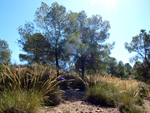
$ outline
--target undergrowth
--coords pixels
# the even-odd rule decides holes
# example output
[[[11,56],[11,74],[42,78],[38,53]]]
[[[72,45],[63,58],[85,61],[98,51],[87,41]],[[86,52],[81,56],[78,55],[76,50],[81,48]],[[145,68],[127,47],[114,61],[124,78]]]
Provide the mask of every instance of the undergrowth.
[[[124,113],[142,113],[144,112],[143,109],[138,109],[140,108],[136,106],[142,106],[143,102],[142,95],[141,97],[141,92],[139,86],[140,86],[144,83],[138,82],[135,80],[122,80],[119,78],[108,75],[102,76],[97,74],[97,75],[92,76],[90,75],[86,75],[85,78],[87,79],[82,79],[83,83],[85,84],[87,89],[86,94],[86,100],[93,104],[99,105],[107,107],[119,107],[121,112]],[[148,96],[148,92],[147,89],[143,95],[146,94],[144,95]],[[79,79],[81,79],[80,77]]]
[[[56,75],[55,71],[49,67],[46,66],[46,67],[38,65],[36,65],[29,67],[25,67],[21,68],[20,66],[5,66],[5,68],[1,73],[1,78],[0,83],[2,87],[0,91],[1,91],[0,96],[1,96],[0,101],[0,112],[5,113],[17,113],[15,112],[22,113],[32,113],[38,110],[37,109],[37,108],[41,108],[39,107],[45,104],[43,103],[47,101],[48,105],[55,105],[55,100],[54,100],[50,97],[55,96],[55,99],[58,99],[61,93],[59,89],[59,83],[60,83],[59,79],[60,77]]]
[[[118,101],[119,97],[119,89],[112,84],[110,84],[105,82],[101,82],[96,85],[88,88],[87,93],[87,100],[94,104],[104,106],[110,107],[115,106]]]
[[[0,106],[1,112],[8,113],[32,113],[39,109],[42,104],[42,102],[41,97],[37,91],[31,91],[33,90],[26,91],[19,89],[21,90],[17,90],[13,89],[15,90],[5,90],[0,96],[1,97],[0,102],[1,100]]]

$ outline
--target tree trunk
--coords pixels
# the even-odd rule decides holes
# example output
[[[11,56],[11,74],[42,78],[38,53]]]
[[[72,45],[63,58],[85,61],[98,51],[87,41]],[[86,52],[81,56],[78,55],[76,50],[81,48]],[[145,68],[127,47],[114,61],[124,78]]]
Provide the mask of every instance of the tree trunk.
[[[85,64],[84,57],[82,57],[81,66],[82,74],[82,78],[84,78],[85,68]]]
[[[57,43],[56,41],[55,50],[55,56],[56,64],[57,76],[59,76],[59,67],[58,56],[58,52]]]

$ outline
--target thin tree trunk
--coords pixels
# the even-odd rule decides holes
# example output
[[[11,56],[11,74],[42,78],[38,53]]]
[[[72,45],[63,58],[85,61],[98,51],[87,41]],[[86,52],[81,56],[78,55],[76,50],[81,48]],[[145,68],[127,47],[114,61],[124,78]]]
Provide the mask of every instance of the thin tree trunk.
[[[58,56],[57,51],[55,56],[56,60],[56,64],[57,76],[59,76],[59,67]]]
[[[56,64],[57,76],[59,76],[59,67],[58,54],[57,42],[56,40],[55,51],[55,56]]]
[[[81,64],[82,68],[81,66],[82,74],[82,78],[84,78],[85,69],[85,65],[84,58],[83,56],[81,63],[83,64]]]

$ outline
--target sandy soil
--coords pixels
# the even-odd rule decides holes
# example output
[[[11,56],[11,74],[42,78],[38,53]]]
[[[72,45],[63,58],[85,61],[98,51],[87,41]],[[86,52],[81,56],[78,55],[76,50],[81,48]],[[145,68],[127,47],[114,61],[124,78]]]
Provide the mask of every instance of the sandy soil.
[[[87,103],[84,101],[82,101],[82,97],[84,96],[84,92],[80,91],[76,89],[76,90],[71,89],[67,89],[62,97],[63,97],[63,101],[58,106],[52,107],[46,107],[44,108],[39,111],[41,113],[120,113],[118,109],[119,108],[106,108],[98,106],[92,105],[88,103]]]
[[[57,106],[53,107],[46,107],[42,108],[37,112],[40,113],[120,113],[119,109],[117,108],[108,108],[99,106],[91,105],[91,104],[84,101],[82,101],[82,100],[85,95],[85,93],[84,92],[79,90],[80,89],[73,89],[70,87],[67,88],[69,89],[64,90],[64,94],[62,95],[62,99],[61,103]],[[147,112],[145,113],[150,113],[150,101],[146,100],[144,100],[144,103],[142,107],[141,105],[141,109],[143,109]]]
[[[144,110],[148,113],[150,113],[150,101],[146,100],[144,100],[144,102],[143,106],[142,106]]]

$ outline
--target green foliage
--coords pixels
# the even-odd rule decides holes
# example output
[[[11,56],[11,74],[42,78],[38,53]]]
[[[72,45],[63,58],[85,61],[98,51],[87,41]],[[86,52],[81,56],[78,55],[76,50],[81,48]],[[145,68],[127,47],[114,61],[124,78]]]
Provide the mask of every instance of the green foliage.
[[[103,44],[101,43],[106,41],[105,40],[109,38],[109,34],[108,31],[110,28],[109,22],[107,21],[103,21],[101,16],[99,15],[95,15],[89,18],[87,16],[85,12],[83,11],[82,11],[77,14],[77,13],[70,12],[68,15],[68,22],[67,27],[68,37],[67,35],[68,42],[66,45],[69,50],[70,55],[74,58],[76,72],[77,70],[81,76],[82,74],[82,78],[84,78],[85,73],[89,74],[93,74],[97,72],[104,72],[104,71],[106,68],[106,56],[107,58],[110,53],[110,49],[111,50],[114,44]],[[78,20],[73,19],[72,21],[72,16],[76,18]],[[71,52],[73,53],[70,53],[70,49],[71,47]]]
[[[150,46],[150,34],[147,34],[145,30],[141,30],[140,34],[134,37],[133,38],[131,42],[132,43],[125,43],[125,46],[127,50],[131,53],[132,52],[136,52],[137,54],[133,59],[133,60],[137,61],[135,60],[142,59],[144,62],[145,60],[148,66],[149,64],[149,60],[148,62],[150,50],[149,48]]]
[[[0,66],[0,72],[3,72],[5,68],[4,64],[1,63]]]
[[[43,101],[45,106],[55,106],[59,104],[60,103],[61,95],[60,93],[55,93],[57,94],[50,94],[49,93],[48,98],[44,98]]]
[[[125,78],[125,67],[122,61],[119,61],[116,72],[116,76],[121,78]]]
[[[3,73],[5,68],[4,64],[0,64],[0,79],[2,75],[2,71]]]
[[[27,113],[32,113],[38,110],[42,104],[42,101],[40,96],[37,91],[29,90],[28,91],[24,90],[12,90],[8,89],[1,93],[0,98],[0,112],[9,113],[22,113],[20,112]]]
[[[142,113],[145,111],[138,106],[142,106],[144,102],[142,98],[141,98],[139,93],[134,94],[136,93],[131,89],[130,89],[126,92],[124,92],[120,93],[120,97],[121,97],[120,101],[118,105],[119,105],[119,108],[122,113]]]
[[[109,74],[116,75],[117,65],[117,60],[116,59],[112,57],[108,57],[108,61],[107,59],[108,64],[109,68],[108,66],[107,73]]]
[[[120,87],[116,87],[115,84],[103,82],[101,82],[96,85],[88,88],[86,100],[87,100],[93,104],[109,107],[111,106],[111,107],[115,106],[119,106],[120,111],[123,113],[143,113],[144,111],[142,109],[138,108],[138,104],[140,107],[143,103],[143,99],[138,95],[135,95],[133,91],[131,90],[126,91],[128,92],[120,92],[122,91],[118,88]]]
[[[138,95],[137,97],[133,97],[130,93],[131,92],[125,92],[127,93],[122,93],[121,96],[121,106],[120,104],[119,108],[122,113],[142,113],[145,111],[141,109],[137,106],[140,105],[140,107],[143,103],[143,101]]]
[[[136,99],[135,104],[141,106],[142,106],[144,102],[143,98],[142,98],[139,96],[137,96]]]
[[[96,85],[92,87],[88,88],[87,95],[87,100],[94,104],[97,104],[103,106],[115,106],[119,100],[120,99],[119,90],[115,85],[114,87],[114,84],[107,83],[103,82],[101,82]]]
[[[149,68],[144,64],[146,63],[142,63],[138,61],[137,61],[134,66],[132,72],[132,73],[134,76],[134,78],[138,80],[143,81],[149,84],[150,82],[150,80],[148,79],[150,76],[150,72]]]
[[[120,62],[117,64],[117,60],[114,58],[110,57],[107,59],[108,65],[107,73],[112,74],[114,76],[116,76],[120,78],[129,78],[129,77],[131,74],[132,68],[130,64],[128,63],[127,63],[124,65],[122,61],[118,61]]]
[[[10,63],[11,52],[6,41],[0,39],[0,66],[1,64],[1,63],[8,64]]]
[[[146,79],[150,78],[150,71],[149,73],[150,67],[150,59],[149,61],[150,57],[150,34],[146,33],[146,31],[145,30],[141,30],[140,34],[134,37],[133,38],[131,42],[132,43],[125,43],[125,47],[130,53],[133,52],[137,53],[136,56],[131,59],[131,61],[136,61],[140,60],[142,61],[142,65],[139,65],[141,66],[137,69],[135,70],[138,71],[138,69],[142,72],[138,73],[137,74],[137,75],[142,76],[144,76],[142,77]]]
[[[124,105],[126,106],[122,106],[120,109],[121,113],[145,113],[144,110],[142,110],[139,108],[135,106],[131,105]]]
[[[150,100],[150,86],[146,84],[143,84],[139,86],[139,92],[141,97],[146,99]]]
[[[42,64],[46,62],[47,63],[51,63],[52,65],[56,65],[57,71],[58,76],[60,68],[66,69],[65,65],[75,64],[75,68],[79,73],[83,77],[85,73],[92,74],[97,72],[102,73],[106,72],[107,66],[107,58],[110,54],[110,50],[114,47],[114,43],[110,44],[104,44],[105,40],[109,38],[108,30],[110,29],[110,25],[108,21],[103,21],[101,15],[94,15],[88,18],[84,10],[78,13],[70,11],[66,13],[66,9],[64,6],[60,5],[55,1],[50,7],[46,4],[42,2],[40,7],[37,10],[35,14],[35,18],[34,22],[38,25],[36,26],[41,29],[42,33],[34,33],[34,27],[33,23],[26,23],[23,29],[21,26],[18,30],[21,37],[19,41],[23,49],[28,54],[20,54],[20,59],[28,61],[30,63],[34,63],[34,62]]]
[[[28,53],[26,54],[20,54],[19,56],[21,61],[28,61],[29,64],[36,63],[41,64],[48,63],[50,59],[49,60],[50,49],[50,45],[45,37],[40,33],[36,33],[32,35],[33,34],[28,34],[24,33],[28,31],[25,30],[29,30],[29,28],[24,29],[21,27],[20,26],[19,31],[20,35],[25,35],[20,38],[19,43],[20,44],[24,52]],[[28,23],[26,23],[25,26],[32,26]]]
[[[132,75],[131,74],[131,72],[132,68],[130,64],[128,63],[125,64],[125,68],[126,76]]]
[[[96,78],[92,76],[92,79],[93,77],[95,81],[93,85],[87,85],[86,100],[92,103],[93,104],[99,105],[107,107],[112,107],[116,106],[119,107],[120,111],[123,113],[137,113],[135,112],[141,113],[145,111],[139,106],[142,106],[144,102],[141,93],[140,88],[138,88],[138,85],[136,81],[130,81],[129,83],[129,80],[122,80],[118,78],[114,77],[101,77],[101,75],[99,79],[97,75],[97,81],[96,83]],[[91,78],[90,80],[92,80]],[[90,81],[89,83],[91,83]],[[128,87],[127,85],[128,83]],[[146,94],[147,96],[147,93]]]
[[[64,65],[66,64],[62,61],[66,61],[67,58],[68,60],[68,55],[67,57],[63,48],[64,45],[63,45],[65,41],[65,36],[64,38],[65,32],[65,27],[67,23],[66,22],[66,8],[64,6],[60,5],[56,2],[53,3],[50,8],[47,4],[46,4],[42,2],[40,8],[38,8],[35,14],[35,21],[38,27],[43,30],[45,35],[48,40],[48,41],[51,46],[51,52],[52,58],[53,56],[55,60],[55,64],[57,68],[57,75],[59,75],[59,67]]]

